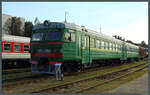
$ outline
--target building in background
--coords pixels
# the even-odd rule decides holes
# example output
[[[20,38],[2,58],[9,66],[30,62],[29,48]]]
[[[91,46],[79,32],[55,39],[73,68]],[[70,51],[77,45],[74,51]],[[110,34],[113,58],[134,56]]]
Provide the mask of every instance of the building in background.
[[[10,33],[7,28],[9,27],[5,27],[7,26],[5,25],[10,26],[8,25],[10,21],[11,23],[11,18],[14,17],[6,14],[2,14],[2,34],[11,34],[11,30]],[[22,35],[24,33],[24,29],[25,19],[21,17],[19,17],[19,18],[22,23],[20,28],[23,32]]]

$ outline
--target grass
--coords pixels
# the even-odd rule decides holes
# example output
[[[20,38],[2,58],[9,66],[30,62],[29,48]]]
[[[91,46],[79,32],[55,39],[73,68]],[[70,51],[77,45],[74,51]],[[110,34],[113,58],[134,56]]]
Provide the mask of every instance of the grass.
[[[126,68],[137,65],[137,64],[141,64],[145,62],[146,61],[141,61],[131,64],[123,64],[119,66],[112,67],[108,67],[100,68],[100,70],[84,74],[82,74],[74,76],[65,76],[64,81],[56,81],[56,79],[54,78],[46,78],[43,80],[38,81],[27,84],[20,85],[22,84],[13,87],[7,88],[8,87],[3,87],[3,92],[8,93],[28,93],[39,90],[43,88],[53,87],[54,86],[66,83],[66,82],[70,82],[78,80],[83,79],[94,76],[101,75],[102,75],[108,72],[116,71],[121,69]]]
[[[148,72],[148,69],[144,69],[143,71],[137,72],[133,74],[128,76],[114,81],[107,84],[103,86],[97,87],[93,89],[83,92],[86,93],[107,93],[109,91],[114,92],[112,90],[118,87],[123,84],[127,83],[137,78],[142,76],[144,74]]]

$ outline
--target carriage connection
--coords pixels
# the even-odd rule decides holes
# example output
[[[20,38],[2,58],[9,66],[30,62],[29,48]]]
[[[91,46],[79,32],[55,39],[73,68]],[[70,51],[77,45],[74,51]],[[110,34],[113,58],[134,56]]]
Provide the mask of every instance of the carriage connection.
[[[35,25],[33,29],[31,40],[31,66],[32,72],[39,73],[41,73],[56,74],[56,70],[57,66],[55,65],[59,65],[61,67],[61,71],[64,72],[75,72],[82,68],[92,66],[90,65],[112,62],[124,62],[130,60],[137,60],[141,58],[146,55],[141,56],[140,49],[138,46],[119,40],[101,33],[96,32],[92,30],[88,29],[84,27],[81,27],[72,23],[51,22],[50,22],[46,20],[44,23]]]

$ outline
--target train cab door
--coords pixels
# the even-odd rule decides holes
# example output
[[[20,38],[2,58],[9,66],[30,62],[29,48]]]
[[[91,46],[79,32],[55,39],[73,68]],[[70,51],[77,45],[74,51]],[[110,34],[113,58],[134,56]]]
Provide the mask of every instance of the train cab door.
[[[122,60],[127,60],[127,48],[125,44],[125,42],[123,42],[122,49]]]
[[[82,63],[84,64],[85,63],[89,63],[90,61],[90,44],[89,46],[90,42],[90,37],[88,36],[82,36],[82,46],[81,44],[82,50],[81,49],[82,53],[81,51],[82,55]]]

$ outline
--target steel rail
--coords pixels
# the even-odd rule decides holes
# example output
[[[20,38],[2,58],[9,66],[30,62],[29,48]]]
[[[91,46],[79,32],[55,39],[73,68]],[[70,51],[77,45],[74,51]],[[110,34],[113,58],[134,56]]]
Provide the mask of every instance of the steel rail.
[[[132,74],[136,72],[138,72],[148,67],[149,66],[145,66],[145,67],[139,69],[135,71],[130,72],[125,74],[112,79],[108,80],[105,81],[96,85],[82,89],[79,90],[74,92],[75,93],[79,93],[92,89],[96,87],[105,85],[106,84],[116,80],[124,77],[128,75]]]
[[[104,78],[106,76],[107,76],[120,72],[126,71],[131,69],[134,68],[147,64],[145,63],[141,64],[138,65],[134,66],[133,66],[129,68],[122,69],[117,71],[110,72],[103,75],[91,77],[84,79],[79,80],[71,82],[68,82],[64,84],[53,86],[55,87],[51,87],[43,89],[36,91],[30,93],[36,93],[48,91],[56,91],[58,89],[62,88],[66,88],[71,85],[73,85],[77,83],[88,81],[90,80]]]

